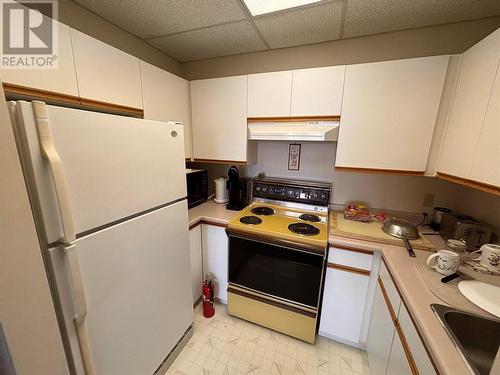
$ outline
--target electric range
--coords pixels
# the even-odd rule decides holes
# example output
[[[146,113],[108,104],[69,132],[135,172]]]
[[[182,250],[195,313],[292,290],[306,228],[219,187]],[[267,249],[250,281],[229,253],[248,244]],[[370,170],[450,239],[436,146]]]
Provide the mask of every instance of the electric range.
[[[264,178],[252,180],[253,202],[229,222],[226,232],[229,238],[228,285],[228,312],[233,315],[304,340],[313,343],[315,339],[317,322],[328,244],[328,207],[332,185],[320,182]]]

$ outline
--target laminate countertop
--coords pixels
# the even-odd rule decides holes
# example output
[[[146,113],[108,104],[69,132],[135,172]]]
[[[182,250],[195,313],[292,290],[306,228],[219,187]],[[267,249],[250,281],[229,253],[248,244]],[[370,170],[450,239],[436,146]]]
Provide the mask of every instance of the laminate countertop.
[[[426,344],[441,375],[455,375],[470,374],[468,368],[452,342],[429,306],[433,303],[446,304],[431,292],[417,269],[417,262],[429,257],[429,251],[415,250],[417,258],[411,258],[404,247],[400,246],[363,241],[356,238],[352,239],[344,237],[340,237],[330,234],[329,245],[348,245],[380,252],[421,335]],[[210,201],[189,210],[189,222],[190,228],[201,222],[216,225],[225,226],[239,212],[227,210],[224,206]],[[444,241],[438,236],[432,236],[431,240],[437,248],[444,248]]]

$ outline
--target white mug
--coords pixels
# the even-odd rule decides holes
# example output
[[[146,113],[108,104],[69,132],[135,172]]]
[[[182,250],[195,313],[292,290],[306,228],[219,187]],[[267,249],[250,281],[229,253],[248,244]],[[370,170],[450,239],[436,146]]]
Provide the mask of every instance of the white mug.
[[[471,259],[479,261],[480,265],[486,268],[491,271],[500,272],[500,245],[492,244],[485,244],[478,250],[473,252],[469,255],[475,254],[481,252],[480,257],[476,258],[471,257]]]
[[[458,271],[460,260],[459,254],[449,250],[440,250],[428,257],[427,261],[427,265],[431,268],[435,269],[438,272],[446,276],[454,273]]]

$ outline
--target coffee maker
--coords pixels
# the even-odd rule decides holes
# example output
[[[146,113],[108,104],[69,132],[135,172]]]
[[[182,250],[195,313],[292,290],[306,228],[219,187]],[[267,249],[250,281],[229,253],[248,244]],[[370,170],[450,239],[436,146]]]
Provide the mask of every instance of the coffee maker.
[[[231,166],[228,171],[228,175],[227,188],[229,197],[229,201],[225,208],[232,210],[240,211],[249,204],[250,185],[251,181],[247,178],[240,178],[238,168],[235,166]]]

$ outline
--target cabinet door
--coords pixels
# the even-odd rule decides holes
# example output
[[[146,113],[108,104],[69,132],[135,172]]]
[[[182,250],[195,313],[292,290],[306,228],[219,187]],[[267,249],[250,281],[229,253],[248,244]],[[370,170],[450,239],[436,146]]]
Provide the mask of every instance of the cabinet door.
[[[291,107],[291,116],[322,116],[341,115],[341,110],[342,98],[345,70],[345,66],[334,66],[332,67],[326,67],[309,69],[293,70],[293,77]]]
[[[479,139],[476,149],[470,179],[484,183],[500,187],[500,64],[494,85]]]
[[[193,137],[193,153],[195,159],[227,161],[247,161],[247,122],[246,118],[247,100],[247,76],[242,76],[191,81],[191,94]]]
[[[201,289],[203,276],[203,272],[202,265],[203,267],[202,254],[202,243],[201,224],[189,230],[189,235],[191,274],[193,297],[193,303],[196,303],[201,296]]]
[[[375,292],[373,308],[371,317],[366,346],[370,368],[372,374],[380,375],[385,374],[395,330],[394,324],[390,315],[380,287],[378,284]]]
[[[292,84],[292,71],[277,72],[248,75],[248,117],[286,117],[290,116],[290,111]]]
[[[448,62],[448,55],[346,66],[346,72],[339,137],[335,165],[339,167],[361,168],[424,172],[426,165]]]
[[[430,375],[436,373],[434,368],[417,331],[404,304],[401,304],[398,316],[398,320],[415,363],[420,374]]]
[[[228,266],[228,239],[225,232],[225,228],[221,227],[203,224],[202,227],[203,264],[204,274],[211,273],[215,276],[215,297],[223,303],[227,303]]]
[[[412,375],[412,372],[403,348],[399,335],[396,333],[394,337],[388,363],[386,375]],[[426,375],[429,373],[421,373]],[[379,374],[376,371],[375,374]]]
[[[487,110],[500,58],[500,30],[497,30],[465,52],[463,56],[453,101],[449,116],[447,128],[439,161],[438,171],[455,176],[466,178],[470,178],[473,165],[474,156],[481,135],[481,131]],[[475,178],[483,178],[485,170],[481,168]],[[483,140],[483,146],[489,140]],[[493,149],[489,155],[493,158]],[[498,100],[496,109],[498,115]]]
[[[58,25],[58,65],[56,69],[4,69],[0,71],[1,80],[4,82],[23,86],[78,97],[78,89],[70,35],[70,27],[56,21]]]
[[[80,96],[85,99],[89,99],[136,108],[143,108],[142,101],[139,59],[76,30],[70,30],[72,40],[76,71]]]
[[[140,61],[143,100],[144,110],[144,118],[161,121],[179,121],[183,123],[185,142],[185,158],[191,158],[192,154],[191,109],[189,81],[154,66],[143,61]]]
[[[325,280],[319,334],[351,345],[360,346],[360,335],[362,326],[369,281],[369,276],[332,268],[327,268],[326,276]]]

